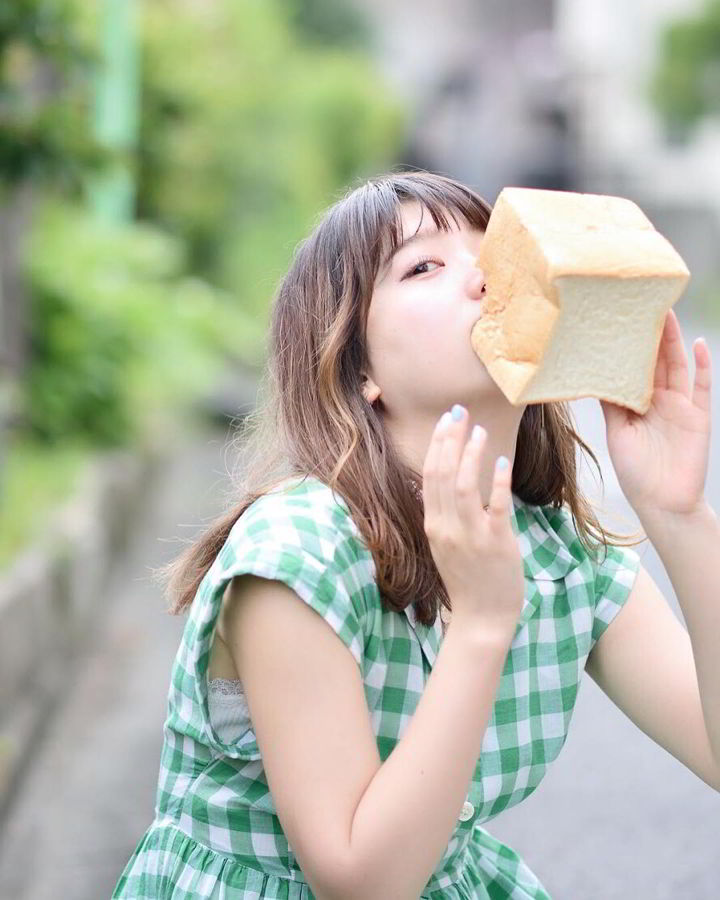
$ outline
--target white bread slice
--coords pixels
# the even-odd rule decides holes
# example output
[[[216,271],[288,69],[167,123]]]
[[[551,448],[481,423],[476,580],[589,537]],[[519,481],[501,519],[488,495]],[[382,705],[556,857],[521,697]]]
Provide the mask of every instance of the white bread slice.
[[[486,292],[480,315],[471,332],[471,346],[512,405],[597,397],[644,414],[650,406],[657,355],[667,311],[679,299],[691,276],[686,264],[667,239],[660,235],[634,201],[621,197],[506,186],[499,194],[490,217],[477,261],[486,278]]]

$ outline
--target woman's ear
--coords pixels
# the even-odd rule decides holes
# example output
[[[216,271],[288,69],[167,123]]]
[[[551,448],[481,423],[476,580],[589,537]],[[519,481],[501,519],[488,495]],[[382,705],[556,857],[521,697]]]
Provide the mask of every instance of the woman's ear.
[[[362,390],[365,399],[372,405],[377,400],[381,393],[381,389],[368,377],[364,375],[364,382]]]

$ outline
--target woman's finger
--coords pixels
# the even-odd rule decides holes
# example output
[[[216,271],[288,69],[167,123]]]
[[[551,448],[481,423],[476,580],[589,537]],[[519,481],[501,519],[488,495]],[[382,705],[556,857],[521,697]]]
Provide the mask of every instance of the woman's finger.
[[[458,514],[456,499],[456,487],[459,463],[465,442],[465,435],[467,427],[467,411],[458,404],[452,408],[456,416],[451,416],[451,420],[446,432],[440,452],[439,467],[439,500],[441,516],[448,522],[456,521]]]
[[[437,477],[441,447],[444,440],[446,430],[450,421],[450,412],[443,414],[436,424],[424,462],[423,473],[423,505],[426,518],[438,517],[440,512],[439,489]]]
[[[478,521],[478,517],[484,507],[480,487],[480,476],[482,456],[486,443],[487,432],[480,425],[476,425],[472,430],[470,438],[466,443],[463,451],[458,472],[456,487],[458,513],[465,524],[471,526]]]
[[[509,517],[508,512],[511,499],[511,478],[512,474],[507,457],[502,456],[497,459],[495,464],[488,512],[493,526],[498,529],[509,527]]]

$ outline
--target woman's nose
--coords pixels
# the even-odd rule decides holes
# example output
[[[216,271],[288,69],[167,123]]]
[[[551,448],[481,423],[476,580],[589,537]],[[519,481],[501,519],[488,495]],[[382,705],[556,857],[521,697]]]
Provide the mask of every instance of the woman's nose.
[[[467,290],[469,295],[475,299],[482,299],[486,291],[484,273],[479,269],[476,268],[470,272],[467,278]]]

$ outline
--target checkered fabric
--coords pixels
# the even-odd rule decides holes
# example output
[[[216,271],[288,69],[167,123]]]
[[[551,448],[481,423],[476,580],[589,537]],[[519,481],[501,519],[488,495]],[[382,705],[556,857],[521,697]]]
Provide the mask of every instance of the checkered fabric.
[[[440,616],[430,628],[417,622],[412,605],[400,613],[384,609],[376,584],[374,562],[343,498],[315,477],[289,479],[256,501],[240,516],[195,596],[172,671],[157,794],[156,817],[137,846],[117,884],[113,897],[153,900],[191,898],[315,900],[283,831],[265,777],[261,756],[251,726],[236,742],[224,743],[213,730],[208,711],[207,673],[212,639],[224,589],[233,577],[247,572],[286,583],[330,625],[352,654],[361,676],[381,759],[386,760],[405,731],[420,699],[443,639]],[[467,798],[446,849],[421,896],[430,900],[548,900],[549,894],[519,855],[480,826],[533,793],[565,742],[585,664],[592,647],[625,603],[640,563],[633,549],[609,546],[606,560],[594,564],[580,543],[569,510],[527,505],[513,494],[511,520],[525,562],[525,598]]]

